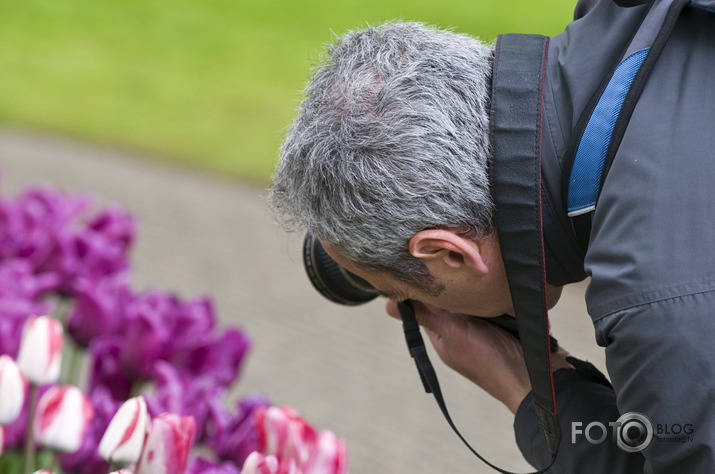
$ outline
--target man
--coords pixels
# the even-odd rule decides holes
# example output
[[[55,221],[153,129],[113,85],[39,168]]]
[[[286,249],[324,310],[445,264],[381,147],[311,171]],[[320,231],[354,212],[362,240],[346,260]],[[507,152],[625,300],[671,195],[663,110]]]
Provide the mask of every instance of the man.
[[[715,270],[710,262],[715,243],[715,186],[715,87],[715,15],[704,9],[686,8],[679,20],[642,93],[599,197],[586,254],[581,251],[561,198],[564,152],[574,127],[595,90],[619,58],[648,9],[648,5],[624,8],[609,0],[579,2],[573,22],[549,43],[544,92],[541,145],[545,248],[549,306],[555,305],[563,285],[591,277],[586,301],[599,344],[605,347],[611,385],[594,369],[559,350],[552,361],[563,437],[553,472],[709,472],[715,465],[715,318]],[[551,459],[528,395],[531,389],[519,342],[507,333],[470,316],[491,317],[514,312],[494,221],[488,170],[492,47],[472,38],[415,24],[390,23],[346,34],[330,47],[328,60],[318,68],[307,87],[304,101],[285,141],[270,198],[275,215],[288,229],[309,228],[336,261],[369,282],[389,299],[387,312],[396,317],[395,301],[410,299],[439,356],[451,367],[486,390],[515,413],[516,440],[528,462],[544,467]],[[626,452],[611,442],[587,442],[582,430],[594,421],[610,429],[622,414],[645,414],[657,438],[641,450]]]

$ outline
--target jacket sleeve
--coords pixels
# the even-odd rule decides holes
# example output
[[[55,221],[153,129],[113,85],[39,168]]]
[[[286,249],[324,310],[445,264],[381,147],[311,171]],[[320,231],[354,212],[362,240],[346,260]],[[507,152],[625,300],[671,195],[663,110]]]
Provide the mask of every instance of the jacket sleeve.
[[[554,378],[559,418],[562,434],[558,455],[549,473],[627,473],[631,474],[643,472],[644,458],[640,453],[627,453],[619,448],[613,436],[613,422],[619,418],[615,394],[609,382],[592,364],[573,358],[568,358],[575,369],[560,369],[554,373]],[[542,469],[551,463],[551,455],[547,447],[544,435],[537,421],[530,394],[522,402],[516,414],[514,426],[517,443],[526,460],[538,469]]]

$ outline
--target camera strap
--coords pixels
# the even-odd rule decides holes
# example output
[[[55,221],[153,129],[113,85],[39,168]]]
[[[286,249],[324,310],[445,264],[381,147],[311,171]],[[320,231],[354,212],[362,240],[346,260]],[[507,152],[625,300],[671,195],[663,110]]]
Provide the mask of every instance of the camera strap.
[[[546,69],[549,38],[541,35],[505,34],[498,37],[496,45],[492,81],[491,112],[491,157],[490,168],[493,196],[496,212],[496,226],[526,364],[532,387],[533,405],[553,460],[556,456],[561,435],[557,412],[552,370],[546,292],[546,281],[542,210],[541,143],[544,80]]]
[[[403,329],[409,352],[415,362],[417,369],[426,392],[432,394],[448,424],[464,444],[474,455],[491,468],[502,474],[515,474],[510,471],[503,470],[486,459],[475,450],[458,430],[450,415],[443,397],[436,373],[427,353],[426,347],[410,301],[398,302],[398,307],[403,323]],[[555,455],[550,465],[543,469],[532,474],[542,474],[548,470],[555,459]]]
[[[493,194],[496,207],[496,219],[502,255],[506,269],[520,337],[532,388],[533,403],[539,423],[543,429],[552,458],[550,465],[535,473],[545,473],[555,460],[561,435],[557,416],[551,365],[551,344],[546,303],[546,282],[541,207],[541,113],[548,38],[537,35],[508,34],[497,37],[492,81],[491,138],[493,159],[490,164]],[[427,354],[413,310],[408,302],[400,302],[398,306],[409,351],[415,362],[426,392],[432,393],[449,425],[471,452],[490,467],[501,473],[513,474],[492,464],[474,450],[460,433],[452,421],[443,398],[436,374]]]

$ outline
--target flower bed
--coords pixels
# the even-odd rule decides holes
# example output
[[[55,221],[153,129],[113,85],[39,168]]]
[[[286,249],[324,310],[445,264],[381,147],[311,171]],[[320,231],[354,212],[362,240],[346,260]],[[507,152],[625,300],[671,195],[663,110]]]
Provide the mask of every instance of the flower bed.
[[[51,468],[54,472],[97,474],[121,468],[134,473],[281,473],[324,474],[347,473],[346,443],[327,430],[318,432],[292,408],[272,406],[267,397],[258,393],[241,398],[234,407],[226,407],[227,392],[236,383],[251,342],[242,328],[219,328],[211,299],[203,296],[187,300],[167,290],[136,291],[132,286],[129,252],[136,235],[136,220],[121,207],[114,204],[98,210],[89,196],[68,194],[58,190],[37,188],[24,191],[14,198],[0,198],[0,355],[0,460],[0,472],[33,472],[36,467]]]

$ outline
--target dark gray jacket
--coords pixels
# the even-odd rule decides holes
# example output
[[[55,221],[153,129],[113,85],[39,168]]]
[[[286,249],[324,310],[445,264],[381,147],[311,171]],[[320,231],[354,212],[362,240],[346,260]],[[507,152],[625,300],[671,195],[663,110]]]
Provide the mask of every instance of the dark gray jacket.
[[[578,2],[574,22],[550,42],[544,97],[543,176],[547,196],[544,205],[548,281],[558,285],[591,278],[586,297],[598,343],[605,347],[612,388],[584,369],[579,371],[562,370],[556,373],[557,399],[563,435],[554,472],[574,473],[583,472],[608,473],[623,472],[696,473],[715,472],[715,223],[715,13],[696,8],[686,8],[645,87],[606,180],[594,215],[589,250],[581,256],[561,199],[562,159],[571,131],[595,89],[620,56],[647,7],[620,8],[611,0]],[[599,444],[590,443],[579,430],[596,420],[607,427],[622,415],[637,412],[648,417],[654,438],[644,450],[629,454],[618,447],[609,428],[608,437]],[[537,466],[546,466],[550,457],[527,397],[518,412],[514,423],[518,443],[526,458]]]

